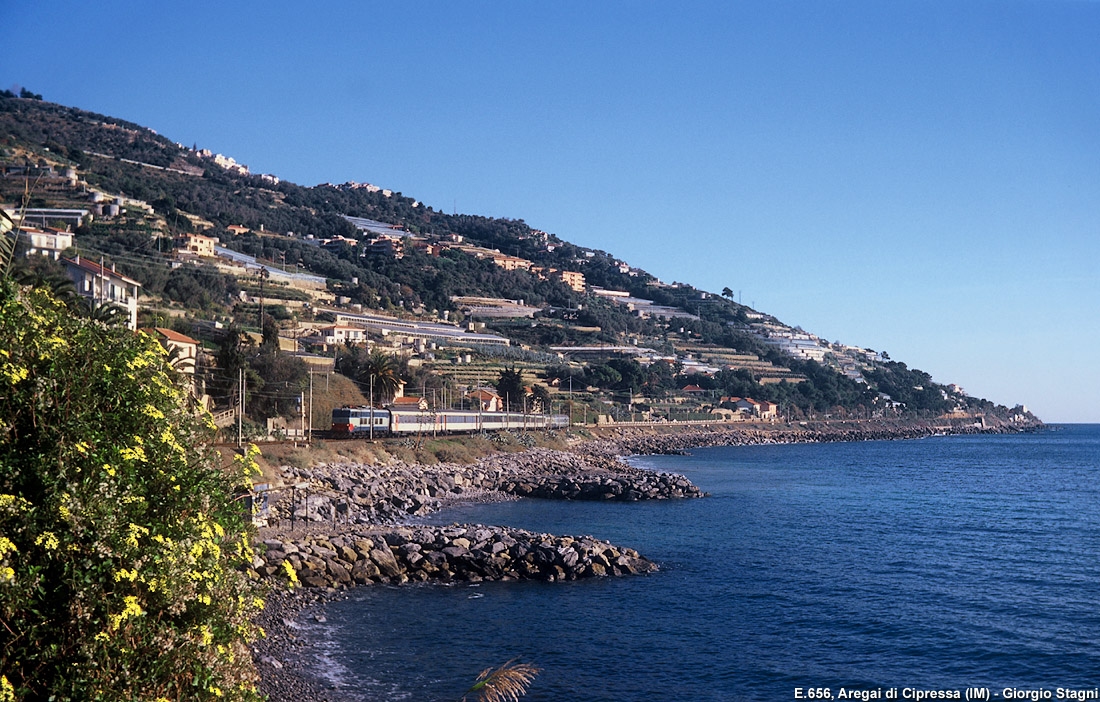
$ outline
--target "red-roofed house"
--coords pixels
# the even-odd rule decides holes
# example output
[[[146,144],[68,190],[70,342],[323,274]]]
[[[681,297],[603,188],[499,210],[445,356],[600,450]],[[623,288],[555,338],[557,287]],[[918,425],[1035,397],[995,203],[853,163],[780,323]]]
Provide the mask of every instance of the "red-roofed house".
[[[388,406],[392,409],[401,409],[428,410],[428,404],[424,398],[412,397],[402,397],[394,397]]]
[[[193,254],[202,257],[213,257],[216,255],[215,250],[217,239],[197,234],[185,234],[176,238],[176,243],[179,250]]]
[[[503,399],[496,393],[480,388],[465,395],[468,399],[475,400],[480,403],[482,411],[495,412],[503,410]]]
[[[777,418],[778,414],[778,404],[766,401],[759,401],[759,413],[762,418],[771,420]]]
[[[140,330],[154,336],[163,347],[170,352],[176,349],[176,358],[174,365],[177,370],[194,376],[196,369],[198,349],[200,342],[188,336],[167,328],[148,328]]]
[[[136,331],[138,290],[142,287],[141,283],[116,272],[113,263],[110,269],[78,256],[73,259],[63,259],[68,277],[72,279],[79,295],[94,301],[98,304],[111,303],[124,309],[128,314],[128,327]]]
[[[757,401],[750,398],[723,398],[723,401],[731,401],[738,409],[738,410],[751,416],[767,419],[775,419],[777,415],[778,407],[775,403],[764,401]]]

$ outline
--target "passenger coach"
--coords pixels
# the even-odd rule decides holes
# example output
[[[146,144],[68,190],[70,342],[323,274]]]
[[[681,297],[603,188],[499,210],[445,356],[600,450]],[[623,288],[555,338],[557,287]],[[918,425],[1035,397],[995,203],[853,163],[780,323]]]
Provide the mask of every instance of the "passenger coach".
[[[384,409],[359,406],[333,409],[332,420],[332,431],[334,435],[369,436],[390,436],[427,433],[471,433],[483,431],[528,430],[568,427],[568,417],[564,415],[549,415],[508,412],[481,412],[474,410],[438,410],[434,411],[414,409],[406,410]]]

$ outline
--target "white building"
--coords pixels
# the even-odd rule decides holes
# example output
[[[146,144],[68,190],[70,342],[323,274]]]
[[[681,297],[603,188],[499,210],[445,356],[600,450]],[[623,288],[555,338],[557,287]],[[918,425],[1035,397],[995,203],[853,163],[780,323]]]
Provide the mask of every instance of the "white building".
[[[63,259],[68,276],[73,280],[77,293],[83,297],[93,300],[98,304],[110,303],[119,306],[127,312],[129,329],[137,329],[137,299],[141,283],[116,272],[113,265],[110,269],[78,256],[74,259]]]
[[[37,255],[47,256],[54,260],[58,260],[62,252],[73,245],[73,233],[50,228],[41,229],[25,227],[20,229],[19,237],[26,247],[25,256],[29,257]]]
[[[361,327],[357,327],[341,325],[332,325],[321,327],[318,331],[324,344],[362,343],[367,340],[366,330]]]

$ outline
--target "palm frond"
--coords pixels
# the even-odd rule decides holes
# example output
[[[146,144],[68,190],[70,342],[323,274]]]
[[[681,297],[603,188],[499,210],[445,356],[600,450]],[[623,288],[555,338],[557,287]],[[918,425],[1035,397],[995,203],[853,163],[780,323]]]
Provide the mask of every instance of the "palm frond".
[[[7,276],[10,269],[16,246],[18,232],[14,222],[5,210],[0,209],[0,276]]]
[[[542,669],[530,664],[518,663],[513,659],[496,668],[488,668],[480,673],[476,682],[463,696],[463,702],[471,693],[475,694],[477,702],[518,702],[518,698],[526,693],[528,687]]]
[[[105,301],[101,302],[93,299],[80,297],[78,304],[78,313],[87,318],[104,324],[108,326],[122,326],[129,323],[129,317],[126,310],[111,302]]]
[[[49,290],[55,298],[72,306],[77,302],[78,296],[75,286],[72,280],[63,274],[48,270],[43,270],[39,268],[16,268],[11,273],[11,278],[21,285],[34,288],[43,288]]]

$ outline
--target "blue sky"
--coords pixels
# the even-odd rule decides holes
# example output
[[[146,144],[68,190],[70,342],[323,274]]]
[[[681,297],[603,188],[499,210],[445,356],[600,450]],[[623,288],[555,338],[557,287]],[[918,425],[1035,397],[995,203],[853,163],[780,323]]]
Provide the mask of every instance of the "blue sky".
[[[266,3],[8,2],[0,85],[23,85],[53,101],[136,121],[180,142],[221,151],[252,167],[305,185],[353,180],[391,188],[443,210],[518,218],[573,242],[609,251],[661,277],[717,291],[728,285],[748,304],[827,338],[872,347],[999,403],[1025,403],[1047,421],[1100,421],[1100,18],[1100,2],[1038,1],[867,2],[339,3]]]

